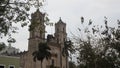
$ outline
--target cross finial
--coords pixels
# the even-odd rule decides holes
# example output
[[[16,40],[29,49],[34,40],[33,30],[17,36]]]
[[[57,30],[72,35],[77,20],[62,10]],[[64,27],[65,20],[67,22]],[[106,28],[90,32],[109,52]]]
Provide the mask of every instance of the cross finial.
[[[61,21],[61,16],[59,20]]]
[[[37,12],[39,12],[40,11],[38,7]]]
[[[61,20],[61,17],[60,18]]]

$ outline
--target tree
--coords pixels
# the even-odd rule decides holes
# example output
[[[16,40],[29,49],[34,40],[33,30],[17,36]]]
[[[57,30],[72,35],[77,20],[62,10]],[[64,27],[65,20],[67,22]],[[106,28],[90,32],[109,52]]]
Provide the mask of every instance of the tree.
[[[120,39],[120,32],[119,34],[120,30],[119,23],[120,23],[118,19],[118,28],[116,28],[108,26],[108,22],[106,16],[104,22],[105,23],[105,27],[103,29],[103,26],[99,27],[100,26],[95,26],[95,25],[91,28],[89,28],[89,26],[91,27],[92,22],[93,21],[89,20],[89,24],[88,25],[85,29],[84,31],[83,29],[84,34],[84,38],[82,38],[79,36],[78,36],[76,41],[78,42],[77,46],[80,48],[77,48],[79,54],[78,59],[77,57],[79,63],[79,67],[86,68],[120,68],[120,59],[119,61],[120,57],[120,48],[119,50],[120,46],[119,47],[120,41],[119,43]],[[84,21],[82,21],[82,24],[84,24]],[[79,30],[80,31],[83,31],[81,30],[80,29],[79,27]],[[83,20],[84,20],[83,16],[82,19]]]
[[[74,62],[70,61],[69,62],[69,68],[76,68],[76,66]]]
[[[21,28],[22,27],[26,26],[30,21],[31,23],[31,16],[30,18],[31,13],[28,11],[30,11],[32,7],[38,9],[40,9],[43,5],[45,1],[43,0],[0,0],[0,38],[4,38],[3,37],[8,35],[8,37],[11,36],[9,37],[13,36],[10,34],[17,33],[18,28],[19,27],[14,24],[20,23],[21,24]],[[46,22],[50,19],[47,18],[47,14],[45,14],[45,20]]]
[[[79,64],[79,66],[78,64],[76,68],[85,68],[87,67],[83,64]]]
[[[78,62],[84,63],[86,68],[90,67],[88,68],[94,68],[95,64],[94,66],[95,54],[92,47],[90,43],[84,41],[82,44],[81,46],[80,44],[80,50],[79,51],[80,57],[76,59],[78,59]],[[79,62],[79,60],[80,60],[80,61]]]
[[[38,8],[42,6],[43,2],[43,0],[25,0],[27,1],[19,0],[1,0],[0,3],[0,34],[3,35],[4,33],[5,36],[11,32],[15,33],[16,27],[13,26],[15,22],[16,23],[20,22],[22,27],[26,25],[27,25],[28,22],[30,22],[30,19],[28,11],[30,10],[30,7],[34,7]]]
[[[5,47],[6,45],[4,43],[0,43],[0,51],[2,51]]]
[[[67,41],[66,42],[65,40],[63,49],[62,53],[64,57],[66,57],[66,68],[67,68],[67,66],[68,58],[67,57],[69,57],[70,54],[68,53],[74,53],[75,51],[73,46],[73,42],[72,44],[71,40]]]
[[[41,61],[41,68],[42,68],[42,63],[45,58],[48,60],[49,58],[50,60],[51,55],[50,50],[51,50],[47,44],[48,43],[39,43],[38,50],[34,52],[33,52],[32,56],[33,54],[33,59],[36,63],[36,60]]]

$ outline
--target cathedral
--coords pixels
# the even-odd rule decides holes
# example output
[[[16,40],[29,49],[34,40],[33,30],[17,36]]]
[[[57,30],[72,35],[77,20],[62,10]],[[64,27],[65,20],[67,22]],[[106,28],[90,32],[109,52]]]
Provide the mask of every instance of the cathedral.
[[[44,59],[42,63],[42,68],[52,68],[49,66],[54,65],[54,68],[69,68],[68,64],[68,60],[67,56],[63,56],[62,54],[62,50],[64,46],[64,43],[67,37],[66,29],[66,25],[61,19],[60,17],[60,20],[56,23],[55,24],[55,31],[54,36],[52,35],[47,35],[47,38],[45,38],[45,25],[44,20],[45,14],[41,12],[39,11],[41,10],[38,10],[32,14],[31,17],[31,23],[29,31],[30,35],[28,43],[28,51],[27,51],[23,53],[22,54],[20,57],[20,67],[23,68],[41,68],[41,62],[39,61],[34,62],[33,59],[32,53],[38,49],[38,44],[41,42],[45,42],[47,41],[49,47],[51,48],[51,51],[50,51],[52,55],[50,59],[48,60]],[[48,41],[46,40],[50,40]]]

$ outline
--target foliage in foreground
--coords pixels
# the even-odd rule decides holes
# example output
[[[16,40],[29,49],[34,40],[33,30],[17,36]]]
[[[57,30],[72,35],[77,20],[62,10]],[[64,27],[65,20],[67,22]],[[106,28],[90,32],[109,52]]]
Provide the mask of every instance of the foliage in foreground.
[[[43,6],[45,2],[45,0],[0,0],[0,39],[3,39],[4,37],[8,37],[7,40],[8,43],[12,43],[10,42],[11,40],[13,44],[13,39],[15,42],[15,38],[12,37],[12,34],[17,33],[18,33],[17,30],[19,29],[18,25],[15,25],[19,23],[21,26],[22,27],[29,25],[27,24],[31,22],[31,15],[30,17],[31,13],[30,12],[31,8],[33,8],[40,9],[42,6],[43,8]],[[44,19],[46,19],[43,21],[47,22],[50,20],[47,18],[47,14],[45,12],[45,17]],[[2,43],[4,43],[3,41]]]
[[[29,10],[32,8],[30,7],[39,8],[42,6],[43,2],[43,0],[24,0],[26,1],[22,0],[0,0],[0,36],[2,37],[3,36],[10,35],[12,33],[16,33],[17,28],[18,30],[17,26],[14,26],[14,24],[19,22],[20,24],[21,22],[21,27],[23,27],[27,25],[30,21],[30,17],[29,14],[30,16]]]
[[[90,25],[86,27],[89,28],[89,29],[83,31],[85,32],[84,35],[86,38],[84,39],[80,37],[79,36],[79,40],[78,37],[76,41],[78,42],[78,44],[79,48],[76,48],[79,54],[78,58],[77,56],[78,65],[79,63],[78,67],[81,68],[120,68],[120,25],[119,27],[120,23],[118,19],[118,26],[117,28],[111,27],[108,26],[108,22],[106,17],[104,21],[105,25],[104,29],[103,27],[93,26],[90,31],[90,28],[89,27],[92,23],[93,22],[89,21],[90,24],[88,24]],[[84,19],[82,16],[81,21],[83,25],[84,23]],[[80,32],[80,27],[79,30]]]
[[[0,51],[4,49],[6,45],[4,43],[0,43]]]
[[[38,50],[34,51],[32,55],[33,55],[33,59],[36,63],[37,59],[39,61],[41,61],[41,68],[42,68],[42,63],[45,58],[47,59],[47,60],[51,58],[51,55],[50,50],[51,50],[49,46],[48,47],[47,43],[39,43],[38,48]]]

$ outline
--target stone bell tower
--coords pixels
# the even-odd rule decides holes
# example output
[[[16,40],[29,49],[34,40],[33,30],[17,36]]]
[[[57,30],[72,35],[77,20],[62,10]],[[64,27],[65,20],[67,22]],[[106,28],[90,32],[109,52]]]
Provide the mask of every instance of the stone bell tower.
[[[60,64],[61,67],[59,68],[68,68],[68,60],[66,63],[67,58],[66,60],[66,57],[63,56],[62,53],[64,46],[64,42],[65,42],[67,37],[66,28],[66,23],[64,23],[61,19],[60,17],[59,21],[55,24],[55,39],[57,43],[60,47],[60,61],[61,59]],[[66,67],[66,65],[67,65],[67,66]]]
[[[62,44],[64,44],[65,39],[66,41],[67,36],[66,29],[66,25],[61,19],[60,17],[60,19],[55,25],[55,36],[57,43]]]
[[[34,62],[33,59],[33,55],[32,55],[34,51],[38,50],[38,44],[41,42],[45,42],[45,29],[44,20],[45,14],[41,13],[38,8],[36,11],[37,12],[34,12],[31,16],[31,25],[29,27],[30,36],[29,34],[30,38],[29,36],[28,46],[28,50],[25,54],[24,52],[22,56],[21,54],[21,58],[20,65],[21,63],[21,68],[40,68],[40,61]]]
[[[28,51],[32,51],[33,49],[33,51],[37,49],[38,48],[38,44],[41,42],[44,42],[45,38],[45,29],[44,20],[45,14],[41,13],[38,8],[37,11],[31,15],[31,24],[29,29],[30,35],[29,42]]]

